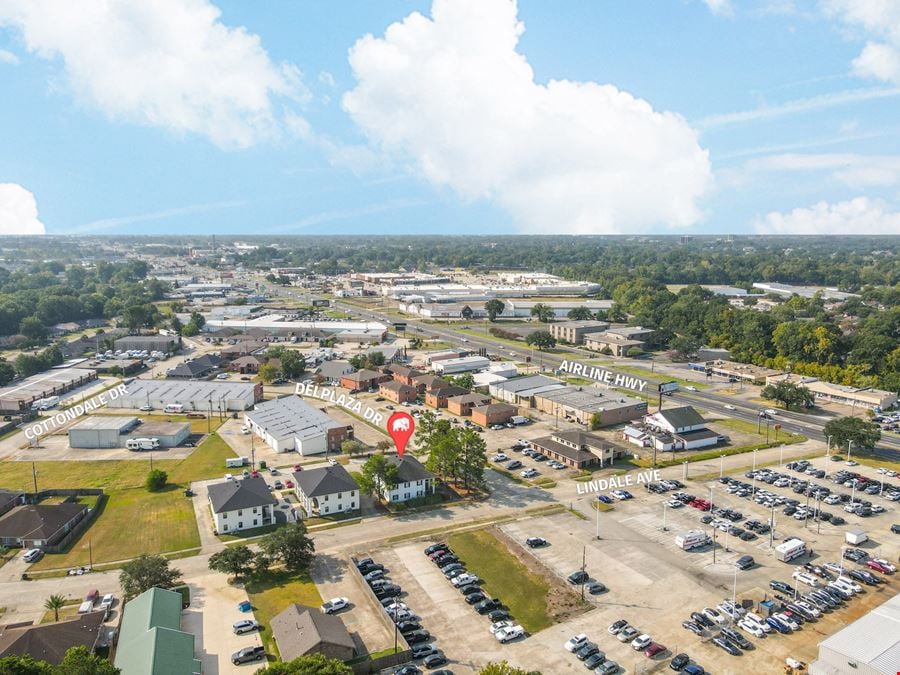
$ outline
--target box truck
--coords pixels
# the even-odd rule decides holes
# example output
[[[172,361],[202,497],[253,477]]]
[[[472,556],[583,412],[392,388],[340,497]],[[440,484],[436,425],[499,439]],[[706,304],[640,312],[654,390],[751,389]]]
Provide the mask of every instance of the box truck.
[[[529,423],[529,418],[522,416],[512,416],[510,419],[511,422],[516,425],[523,425]]]
[[[783,562],[788,562],[796,558],[805,554],[807,550],[805,542],[801,539],[793,538],[782,543],[775,547],[775,551],[777,559]]]
[[[865,542],[869,539],[866,533],[861,528],[855,527],[857,528],[852,528],[845,533],[845,542],[852,545],[859,545]]]
[[[184,409],[183,404],[176,404],[167,404],[164,409],[164,413],[169,414],[182,413]]]
[[[249,465],[249,459],[246,457],[236,457],[234,458],[226,458],[225,463],[226,468],[236,468],[244,466]]]
[[[676,545],[684,550],[688,550],[705,545],[709,540],[708,534],[701,530],[691,530],[677,535],[675,539]]]

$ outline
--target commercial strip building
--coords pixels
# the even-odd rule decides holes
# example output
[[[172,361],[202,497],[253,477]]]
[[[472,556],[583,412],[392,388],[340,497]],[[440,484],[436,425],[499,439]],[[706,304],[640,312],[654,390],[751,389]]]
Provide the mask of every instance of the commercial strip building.
[[[518,406],[530,408],[534,407],[534,396],[546,392],[561,389],[567,386],[563,382],[543,375],[534,375],[515,378],[489,385],[489,392],[492,397],[506,403]]]
[[[843,301],[855,297],[860,297],[856,294],[839,291],[839,289],[819,286],[805,286],[793,285],[775,282],[754,282],[753,287],[761,290],[766,293],[772,293],[787,297],[794,295],[798,295],[805,298],[813,298],[816,294],[820,294],[824,300],[834,300]]]
[[[150,406],[155,410],[160,410],[171,404],[181,404],[185,412],[192,411],[219,413],[234,411],[241,411],[251,408],[257,401],[262,400],[262,384],[235,382],[216,382],[181,380],[156,380],[134,379],[127,383],[127,390],[123,395],[109,402],[109,408],[126,408],[137,409],[143,406]]]
[[[353,639],[339,617],[323,613],[317,608],[292,603],[271,620],[271,629],[282,660],[288,662],[302,656],[319,653],[330,659],[345,661],[353,659],[356,654],[356,647]]]
[[[337,464],[297,472],[293,474],[296,495],[307,516],[310,517],[354,511],[361,507],[359,486],[342,464]]]
[[[323,411],[314,407],[296,395],[291,395],[258,404],[254,410],[245,412],[244,421],[252,432],[278,453],[295,451],[304,456],[339,451],[343,442],[354,437],[353,427],[336,421]]]
[[[766,384],[767,378],[784,374],[780,371],[754,365],[719,359],[710,361],[689,363],[688,367],[692,370],[712,375],[726,378],[734,382],[741,381],[759,385]]]
[[[808,388],[819,401],[825,403],[835,403],[853,407],[857,406],[873,410],[879,409],[884,410],[891,408],[898,404],[898,397],[896,393],[869,387],[855,387],[830,383],[817,378],[789,373],[776,374],[766,378],[766,384],[775,384],[781,381],[787,381]]]
[[[13,385],[0,388],[0,413],[8,414],[29,411],[35,401],[53,396],[60,396],[74,389],[97,379],[97,374],[95,370],[79,368],[53,368],[47,371],[26,378]]]
[[[376,322],[330,321],[306,321],[288,320],[283,314],[271,314],[245,320],[220,319],[209,319],[203,329],[208,332],[223,328],[232,328],[243,331],[253,328],[258,328],[266,331],[273,335],[279,335],[297,337],[306,341],[310,338],[316,339],[323,334],[331,336],[340,341],[362,343],[381,343],[387,334],[387,328],[384,324]]]
[[[489,358],[478,356],[467,356],[465,357],[439,360],[432,363],[432,367],[435,373],[443,375],[476,371],[486,368],[491,364]]]
[[[844,675],[851,672],[860,675],[893,675],[900,670],[900,595],[896,595],[884,603],[819,643],[818,659],[809,664],[809,675]]]
[[[209,485],[208,490],[208,498],[216,531],[222,533],[251,529],[272,524],[274,520],[273,510],[277,502],[270,492],[264,479],[250,477],[241,479],[231,479]]]
[[[631,397],[612,391],[603,391],[596,387],[564,386],[533,394],[533,407],[541,411],[574,422],[587,425],[593,423],[595,415],[599,415],[599,426],[608,426],[641,418],[647,413],[647,402],[642,399]]]
[[[202,664],[195,656],[195,635],[181,630],[182,595],[177,592],[154,587],[135,597],[124,605],[114,663],[115,667],[120,669],[122,675],[170,675],[174,673],[192,675],[202,673]]]
[[[86,417],[69,428],[68,433],[69,445],[73,448],[99,449],[106,448],[117,448],[123,445],[122,436],[138,426],[139,420],[136,416],[93,415]]]
[[[532,447],[547,457],[555,460],[575,469],[582,469],[596,465],[605,466],[611,464],[614,460],[625,456],[628,452],[623,448],[608,441],[597,435],[577,430],[556,432],[549,436],[534,439],[530,441]]]

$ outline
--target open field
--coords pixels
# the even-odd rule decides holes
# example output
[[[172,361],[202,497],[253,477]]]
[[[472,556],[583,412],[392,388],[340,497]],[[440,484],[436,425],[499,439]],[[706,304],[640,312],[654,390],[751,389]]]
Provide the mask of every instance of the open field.
[[[308,575],[295,575],[285,571],[272,571],[262,576],[248,579],[245,585],[249,598],[252,604],[255,618],[264,626],[261,636],[268,652],[272,654],[278,654],[271,630],[271,619],[292,603],[296,603],[313,607],[321,605],[322,599],[316,586]]]
[[[547,582],[532,572],[509,552],[506,546],[487,530],[479,530],[451,535],[448,540],[450,547],[465,563],[469,571],[479,576],[484,582],[483,586],[487,595],[500,598],[519,623],[531,634],[552,625],[553,620],[548,611],[548,593],[550,588]]]

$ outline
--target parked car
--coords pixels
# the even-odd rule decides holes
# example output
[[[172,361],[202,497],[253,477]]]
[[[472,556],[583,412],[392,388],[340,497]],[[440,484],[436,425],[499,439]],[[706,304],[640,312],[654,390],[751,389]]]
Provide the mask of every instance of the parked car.
[[[686,666],[690,663],[690,657],[685,653],[680,653],[673,658],[669,665],[669,668],[674,671],[679,672]]]
[[[583,633],[575,635],[571,638],[564,644],[564,648],[569,652],[574,652],[586,643],[587,643],[588,639],[587,635]]]
[[[547,540],[541,537],[529,537],[526,541],[527,546],[531,548],[535,548],[547,546],[549,543]]]
[[[625,628],[628,624],[626,620],[622,619],[615,622],[608,627],[608,633],[612,635],[617,635],[621,630]]]
[[[240,635],[251,632],[260,630],[261,626],[256,620],[241,620],[233,623],[233,631],[236,635]]]
[[[717,637],[712,640],[713,644],[714,644],[733,656],[739,656],[742,654],[741,650],[736,647],[723,637]]]
[[[265,648],[262,646],[249,646],[251,647],[246,647],[232,654],[231,659],[233,664],[237,665],[254,661],[262,660],[265,656]]]
[[[349,607],[349,600],[344,597],[336,597],[325,602],[321,607],[322,611],[327,614],[331,614]]]
[[[567,577],[568,582],[573,585],[579,585],[584,583],[589,580],[589,575],[583,570],[578,570]]]
[[[631,647],[636,651],[641,651],[647,648],[652,642],[652,638],[647,634],[641,634],[632,640]]]

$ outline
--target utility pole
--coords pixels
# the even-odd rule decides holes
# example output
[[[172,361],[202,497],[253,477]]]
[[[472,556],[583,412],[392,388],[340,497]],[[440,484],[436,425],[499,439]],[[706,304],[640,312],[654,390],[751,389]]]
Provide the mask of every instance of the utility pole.
[[[667,531],[667,529],[666,518],[668,502],[663,502],[663,524],[662,529],[663,531]]]
[[[724,477],[723,476],[724,468],[724,459],[725,455],[723,454],[721,455],[720,456],[720,478]]]
[[[36,466],[35,462],[32,462],[32,466],[33,486],[35,495],[35,499],[37,498],[37,494],[38,490],[37,485],[37,477]]]
[[[92,547],[92,539],[89,539],[89,568],[92,572],[93,570]]]
[[[251,439],[251,470],[255,470],[255,450],[254,437],[255,433],[251,427],[251,435],[250,433]]]
[[[850,457],[851,455],[851,448],[853,444],[853,440],[848,440],[847,463],[851,461]]]

